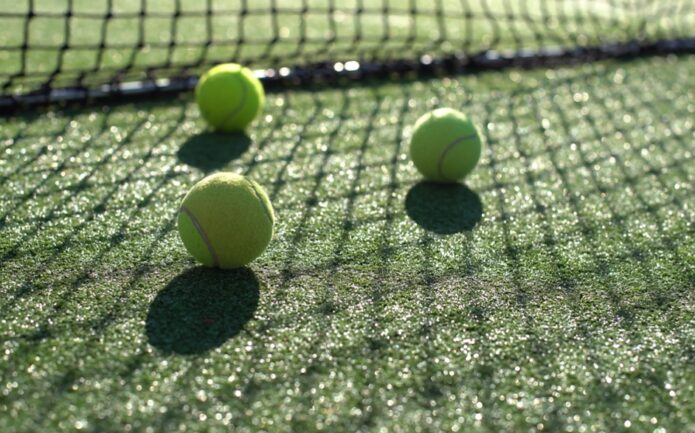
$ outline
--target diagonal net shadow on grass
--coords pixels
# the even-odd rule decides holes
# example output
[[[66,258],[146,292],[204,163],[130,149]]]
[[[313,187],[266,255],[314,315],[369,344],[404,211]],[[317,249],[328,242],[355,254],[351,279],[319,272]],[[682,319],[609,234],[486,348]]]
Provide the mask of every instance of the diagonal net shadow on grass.
[[[180,161],[188,165],[202,170],[208,173],[223,168],[230,162],[242,156],[250,147],[252,142],[250,138],[246,133],[240,132],[231,133],[209,132],[204,132],[192,136],[182,144],[176,155]]]
[[[49,154],[49,144],[64,136],[68,145],[56,166],[29,154],[7,166],[7,250],[13,252],[0,266],[8,283],[12,274],[22,275],[22,284],[2,302],[3,314],[22,327],[6,327],[0,335],[11,346],[4,380],[26,370],[23,363],[57,348],[89,362],[56,363],[50,378],[37,382],[29,370],[17,376],[19,387],[4,400],[18,407],[32,395],[37,412],[59,417],[83,395],[117,402],[147,391],[154,373],[161,384],[176,377],[176,386],[151,389],[153,401],[180,395],[157,419],[138,420],[170,430],[187,421],[188,407],[227,405],[230,390],[242,392],[229,409],[242,413],[241,426],[259,419],[246,408],[274,407],[272,398],[289,377],[301,390],[282,404],[313,415],[318,399],[347,390],[342,380],[328,381],[328,374],[359,378],[348,401],[364,415],[357,420],[339,414],[334,431],[359,424],[364,431],[379,424],[391,398],[406,410],[432,417],[467,401],[482,403],[483,428],[492,431],[512,430],[505,418],[504,385],[517,390],[516,378],[557,377],[569,366],[586,366],[575,393],[562,397],[573,409],[548,413],[544,430],[562,430],[575,407],[596,412],[596,424],[631,406],[622,406],[621,390],[661,396],[672,364],[679,365],[691,354],[680,340],[653,340],[653,348],[669,347],[669,356],[640,351],[641,365],[656,367],[629,374],[630,381],[602,382],[616,359],[634,354],[627,346],[662,326],[648,310],[669,292],[657,311],[666,323],[682,323],[689,288],[686,278],[659,281],[659,268],[683,262],[689,250],[673,235],[689,233],[668,223],[688,218],[689,196],[668,183],[689,185],[687,145],[692,128],[687,111],[663,110],[663,126],[650,113],[672,100],[670,91],[688,95],[686,84],[650,82],[663,96],[638,93],[646,67],[627,73],[633,88],[596,85],[612,76],[613,68],[583,70],[508,93],[468,92],[468,99],[452,102],[440,82],[298,92],[278,94],[271,122],[254,131],[254,145],[229,168],[258,178],[273,194],[281,230],[268,252],[257,264],[272,284],[249,316],[209,333],[187,321],[203,290],[194,287],[211,271],[201,268],[181,273],[191,263],[176,240],[174,209],[184,191],[207,171],[184,165],[177,154],[192,120],[187,102],[164,110],[153,104],[136,105],[158,129],[124,115],[125,108],[110,107],[94,117],[58,118],[47,127],[22,128],[23,138],[7,129],[5,147]],[[420,178],[404,155],[402,136],[421,112],[445,103],[469,110],[485,128],[487,151],[470,184],[484,203],[484,218],[470,230],[443,236],[415,221],[406,205]],[[652,398],[649,414],[678,413],[685,400]],[[631,111],[637,129],[655,136],[649,140],[630,139],[631,147],[619,146],[631,130],[620,119]],[[554,395],[557,381],[540,381],[528,395]],[[91,431],[109,430],[109,421],[87,411]],[[615,225],[643,222],[648,239]],[[410,370],[415,372],[389,392],[391,374]],[[193,401],[205,369],[207,403]],[[158,336],[141,318],[159,312]],[[227,381],[230,358],[242,374],[234,384]],[[238,298],[238,291],[214,290],[228,304]],[[95,139],[82,143],[75,138],[85,124]],[[293,348],[277,363],[278,341],[284,341]],[[107,141],[113,125],[123,134],[119,142]],[[617,107],[613,121],[603,121],[605,108]],[[86,380],[105,386],[75,392]],[[219,307],[217,298],[207,312],[235,311]],[[424,92],[436,95],[424,102],[414,96]],[[461,349],[481,356],[464,361]],[[589,89],[590,100],[578,101],[582,89]],[[237,287],[222,274],[223,287]],[[658,158],[646,162],[645,148]],[[66,218],[75,219],[70,225],[55,225]],[[137,337],[125,341],[121,329]],[[208,338],[207,346],[189,342]],[[41,140],[27,139],[34,130]],[[462,409],[479,412],[470,403]],[[306,429],[301,420],[291,427]]]
[[[259,302],[259,282],[254,272],[248,268],[226,271],[201,267],[196,267],[180,274],[174,278],[158,294],[150,306],[146,322],[146,333],[150,344],[164,352],[183,355],[191,355],[200,354],[216,348],[241,332],[247,322],[253,318]]]
[[[440,234],[454,234],[474,229],[482,219],[483,207],[480,196],[465,185],[457,183],[451,184],[441,184],[430,182],[420,182],[412,187],[408,192],[405,201],[405,208],[409,217],[420,226],[426,230]]]

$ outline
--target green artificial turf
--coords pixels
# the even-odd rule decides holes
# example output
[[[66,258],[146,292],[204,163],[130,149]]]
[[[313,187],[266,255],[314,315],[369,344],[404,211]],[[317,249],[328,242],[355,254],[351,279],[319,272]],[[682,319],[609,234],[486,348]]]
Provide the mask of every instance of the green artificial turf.
[[[379,82],[269,94],[266,112],[245,137],[207,133],[189,93],[177,99],[17,114],[0,120],[0,432],[204,432],[503,432],[695,432],[695,302],[694,182],[695,56],[590,64],[555,70],[493,72],[427,80]],[[248,268],[227,272],[198,268],[185,251],[175,229],[176,208],[190,185],[217,169],[246,174],[265,187],[277,212],[276,234],[267,252]],[[485,141],[481,163],[464,185],[438,186],[423,183],[407,156],[407,142],[414,120],[426,111],[442,105],[465,110],[480,128]]]

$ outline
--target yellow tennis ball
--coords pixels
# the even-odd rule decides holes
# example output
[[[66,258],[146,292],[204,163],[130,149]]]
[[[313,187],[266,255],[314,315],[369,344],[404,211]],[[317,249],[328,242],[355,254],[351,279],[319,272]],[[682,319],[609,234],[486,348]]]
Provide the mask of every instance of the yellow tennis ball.
[[[229,63],[219,65],[212,68],[202,76],[197,84],[195,91],[196,99],[202,115],[207,122],[216,130],[228,132],[235,131],[243,131],[262,111],[265,101],[265,96],[262,84],[254,75],[252,71],[237,64]]]
[[[259,256],[266,248],[272,236],[275,217],[270,201],[261,186],[243,176],[231,173],[216,173],[205,178],[192,187],[184,198],[179,211],[177,224],[180,236],[186,248],[195,259],[206,266],[226,269],[244,266]]]
[[[448,108],[440,108],[424,115],[416,121],[410,143],[410,155],[416,167],[426,179],[439,182],[454,182],[462,179],[470,173],[476,165],[480,157],[481,151],[481,138],[476,128],[466,115],[458,111]]]

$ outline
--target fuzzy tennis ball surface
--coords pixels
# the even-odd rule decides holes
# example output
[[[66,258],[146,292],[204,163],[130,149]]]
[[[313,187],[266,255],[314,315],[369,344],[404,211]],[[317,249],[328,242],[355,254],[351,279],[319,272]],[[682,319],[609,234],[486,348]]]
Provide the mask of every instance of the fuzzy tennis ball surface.
[[[275,217],[270,201],[261,186],[243,176],[231,173],[216,173],[205,178],[192,187],[184,198],[179,211],[177,224],[181,238],[186,248],[196,260],[207,266],[228,269],[244,266],[259,256],[266,248],[272,236]]]
[[[439,182],[454,182],[462,179],[471,172],[478,162],[481,152],[481,140],[477,130],[467,116],[460,112],[449,108],[440,108],[424,115],[416,121],[410,143],[410,155],[416,167],[426,179]]]
[[[203,117],[215,130],[227,132],[236,131],[243,131],[262,111],[265,101],[265,96],[262,84],[254,75],[252,71],[237,64],[229,63],[215,66],[202,76],[196,86],[195,93],[197,102]]]

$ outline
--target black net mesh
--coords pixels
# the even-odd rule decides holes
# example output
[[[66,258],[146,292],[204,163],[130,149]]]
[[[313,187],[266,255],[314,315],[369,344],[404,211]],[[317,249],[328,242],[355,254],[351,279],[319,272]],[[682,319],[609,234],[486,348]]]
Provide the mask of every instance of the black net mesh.
[[[489,60],[510,52],[516,59],[544,52],[576,53],[618,46],[635,50],[661,43],[666,50],[693,46],[691,37],[695,36],[695,2],[691,0],[264,0],[108,0],[97,2],[86,0],[27,0],[4,3],[0,15],[0,62],[1,106],[36,100],[83,98],[87,89],[95,95],[134,90],[147,92],[169,86],[190,87],[187,77],[194,77],[206,66],[225,61],[233,61],[269,71],[267,78],[292,76],[297,71],[310,78],[329,71],[337,73],[370,66],[385,73],[455,59],[468,59],[485,54]]]

